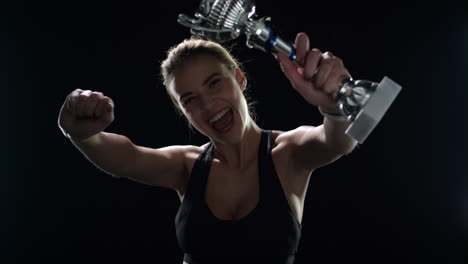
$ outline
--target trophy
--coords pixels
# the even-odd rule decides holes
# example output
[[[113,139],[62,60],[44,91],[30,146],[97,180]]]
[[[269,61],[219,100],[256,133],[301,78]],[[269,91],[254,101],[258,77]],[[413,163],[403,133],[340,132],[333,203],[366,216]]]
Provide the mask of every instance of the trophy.
[[[177,22],[191,29],[191,33],[205,39],[220,43],[235,39],[242,34],[246,35],[247,39],[246,43],[247,47],[274,54],[278,52],[285,53],[291,60],[296,61],[295,49],[292,43],[284,40],[276,34],[271,25],[271,18],[267,17],[257,18],[255,11],[255,4],[253,0],[202,0],[193,18],[183,14],[179,15]],[[350,78],[342,81],[336,100],[343,118],[350,123],[345,133],[362,144],[380,121],[402,88],[388,77],[384,77],[380,83],[363,80],[354,80]]]

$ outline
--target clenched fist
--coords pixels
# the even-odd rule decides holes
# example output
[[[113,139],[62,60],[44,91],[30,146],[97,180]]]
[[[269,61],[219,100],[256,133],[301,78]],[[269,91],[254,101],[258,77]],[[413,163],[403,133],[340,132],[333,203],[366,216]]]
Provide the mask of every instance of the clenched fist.
[[[64,135],[71,138],[76,141],[82,141],[104,130],[114,119],[114,105],[112,100],[108,97],[99,92],[95,92],[87,90],[76,89],[67,96],[59,114],[58,124]]]
[[[278,60],[283,71],[292,84],[293,88],[297,90],[304,98],[309,103],[320,107],[326,109],[338,110],[338,106],[335,99],[340,87],[342,81],[351,77],[348,71],[344,65],[341,59],[335,56],[330,52],[323,53],[317,49],[310,49],[310,44],[309,37],[304,33],[299,33],[296,38],[295,43],[297,57],[296,62],[292,62],[285,54],[278,53]]]

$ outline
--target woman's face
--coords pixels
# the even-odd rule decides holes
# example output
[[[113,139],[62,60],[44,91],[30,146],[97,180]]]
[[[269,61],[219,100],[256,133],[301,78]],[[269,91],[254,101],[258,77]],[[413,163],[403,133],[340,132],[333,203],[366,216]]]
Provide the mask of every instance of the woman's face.
[[[223,64],[213,56],[205,55],[197,55],[188,59],[175,70],[173,79],[169,84],[169,90],[185,116],[192,125],[200,132],[214,141],[229,143],[235,143],[240,141],[250,118],[246,101],[242,92],[245,88],[246,84],[246,79],[240,69],[230,70]]]

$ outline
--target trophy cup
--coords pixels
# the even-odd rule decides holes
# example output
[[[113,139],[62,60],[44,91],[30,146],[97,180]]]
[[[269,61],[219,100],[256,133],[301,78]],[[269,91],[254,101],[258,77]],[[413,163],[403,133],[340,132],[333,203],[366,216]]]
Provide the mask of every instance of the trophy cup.
[[[247,38],[246,47],[258,49],[273,54],[279,52],[285,53],[291,60],[296,61],[295,49],[291,42],[285,41],[276,34],[271,25],[271,21],[269,17],[256,18],[254,0],[202,0],[195,14],[195,19],[180,13],[178,19],[179,23],[191,29],[191,33],[205,39],[220,43],[235,39],[243,33]],[[343,81],[340,87],[336,100],[342,115],[350,124],[345,133],[362,144],[380,121],[402,88],[388,77],[384,77],[380,83],[363,80],[354,80],[350,78]]]

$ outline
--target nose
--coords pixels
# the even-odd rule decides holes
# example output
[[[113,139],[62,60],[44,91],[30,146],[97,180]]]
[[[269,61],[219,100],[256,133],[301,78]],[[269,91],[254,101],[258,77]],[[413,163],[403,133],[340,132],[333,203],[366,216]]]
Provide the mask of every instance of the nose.
[[[207,94],[202,94],[204,95],[200,95],[199,100],[199,106],[200,110],[204,112],[210,110],[211,106],[212,105],[214,101],[211,95]]]

